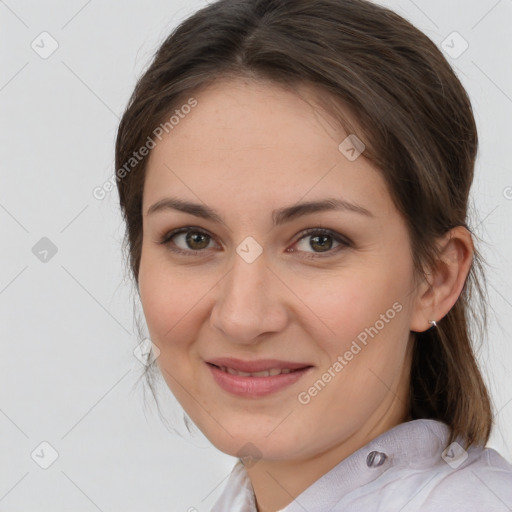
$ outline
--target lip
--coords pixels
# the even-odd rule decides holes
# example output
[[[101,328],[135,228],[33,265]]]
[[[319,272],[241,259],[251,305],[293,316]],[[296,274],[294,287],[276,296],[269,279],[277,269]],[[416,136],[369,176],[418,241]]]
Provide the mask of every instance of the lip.
[[[313,366],[302,363],[296,363],[269,359],[254,361],[245,361],[229,358],[221,358],[205,362],[215,381],[222,389],[232,394],[246,398],[258,398],[267,396],[278,392],[294,384],[312,370]],[[272,376],[259,377],[232,375],[221,370],[218,366],[225,366],[249,373],[267,370],[272,368],[285,369],[287,368],[295,371],[289,373]]]

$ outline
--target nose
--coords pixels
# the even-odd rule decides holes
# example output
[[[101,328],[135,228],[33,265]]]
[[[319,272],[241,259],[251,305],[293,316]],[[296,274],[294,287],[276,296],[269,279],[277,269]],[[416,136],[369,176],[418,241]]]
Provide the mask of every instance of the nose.
[[[211,312],[211,322],[212,326],[222,332],[224,337],[235,343],[244,344],[254,344],[261,340],[264,334],[281,332],[286,326],[288,319],[286,300],[282,295],[286,289],[277,276],[268,267],[263,255],[251,263],[246,262],[236,254],[233,267],[221,281],[218,285],[216,300]]]

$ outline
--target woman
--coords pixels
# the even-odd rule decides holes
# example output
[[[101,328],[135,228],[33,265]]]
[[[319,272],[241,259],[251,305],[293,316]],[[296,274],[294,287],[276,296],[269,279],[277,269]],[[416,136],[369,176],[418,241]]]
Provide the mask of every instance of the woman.
[[[218,0],[188,18],[169,36],[138,83],[119,127],[116,148],[117,183],[126,224],[130,263],[157,356],[148,366],[148,383],[155,365],[193,423],[222,451],[239,459],[213,511],[495,511],[512,509],[512,468],[496,451],[485,447],[493,424],[490,399],[474,357],[469,315],[484,319],[484,302],[474,305],[474,292],[484,293],[477,273],[482,262],[465,219],[477,148],[477,131],[468,96],[443,55],[424,34],[393,12],[364,0]]]

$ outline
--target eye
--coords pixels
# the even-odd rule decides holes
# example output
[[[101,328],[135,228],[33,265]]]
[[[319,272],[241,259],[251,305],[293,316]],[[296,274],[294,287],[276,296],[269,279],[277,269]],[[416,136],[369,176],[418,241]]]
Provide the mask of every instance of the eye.
[[[172,251],[179,254],[190,255],[195,255],[207,248],[212,240],[212,238],[208,233],[198,228],[189,227],[178,229],[165,234],[160,241],[161,244],[166,246]]]
[[[321,253],[327,253],[326,256],[330,256],[338,252],[344,248],[349,247],[353,244],[346,238],[337,233],[327,229],[312,228],[301,233],[301,237],[295,245],[299,245],[299,251],[307,254],[303,257],[309,258],[322,257]],[[288,251],[289,252],[296,252],[295,248]],[[333,251],[333,242],[337,244]],[[309,252],[308,249],[313,249],[313,252]]]
[[[299,246],[299,250],[292,248],[286,252],[306,253],[302,257],[308,258],[325,257],[330,256],[337,253],[344,248],[352,246],[351,241],[337,233],[328,229],[318,228],[312,228],[300,233],[301,238],[293,245]],[[207,249],[211,248],[210,245],[213,241],[212,237],[202,229],[193,227],[186,227],[177,229],[167,233],[161,238],[159,243],[166,246],[173,252],[189,256],[197,255]],[[312,253],[307,249],[313,249]],[[321,253],[327,253],[324,257]],[[337,244],[333,249],[333,244]]]

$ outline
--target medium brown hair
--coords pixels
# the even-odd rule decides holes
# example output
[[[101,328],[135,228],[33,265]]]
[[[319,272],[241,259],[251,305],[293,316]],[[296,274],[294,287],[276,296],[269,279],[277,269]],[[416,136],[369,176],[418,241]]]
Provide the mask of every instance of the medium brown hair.
[[[161,45],[149,67],[139,79],[119,126],[115,155],[120,203],[127,229],[125,242],[128,249],[130,269],[137,284],[142,242],[142,202],[147,156],[127,170],[126,164],[155,131],[186,99],[218,78],[251,77],[294,88],[297,84],[310,85],[347,133],[356,133],[366,146],[363,156],[376,166],[384,178],[393,201],[407,223],[416,277],[421,280],[440,258],[436,241],[455,226],[467,226],[468,203],[478,144],[477,131],[470,101],[465,90],[442,53],[428,37],[396,13],[365,0],[219,0],[198,11],[180,24]],[[487,328],[485,282],[482,258],[475,246],[472,265],[457,302],[436,327],[414,335],[414,352],[411,370],[409,408],[412,418],[432,418],[446,423],[451,429],[450,443],[460,435],[466,446],[487,443],[492,425],[491,400],[476,362],[469,316],[473,317],[482,336]],[[356,115],[357,129],[344,116],[342,107]]]

